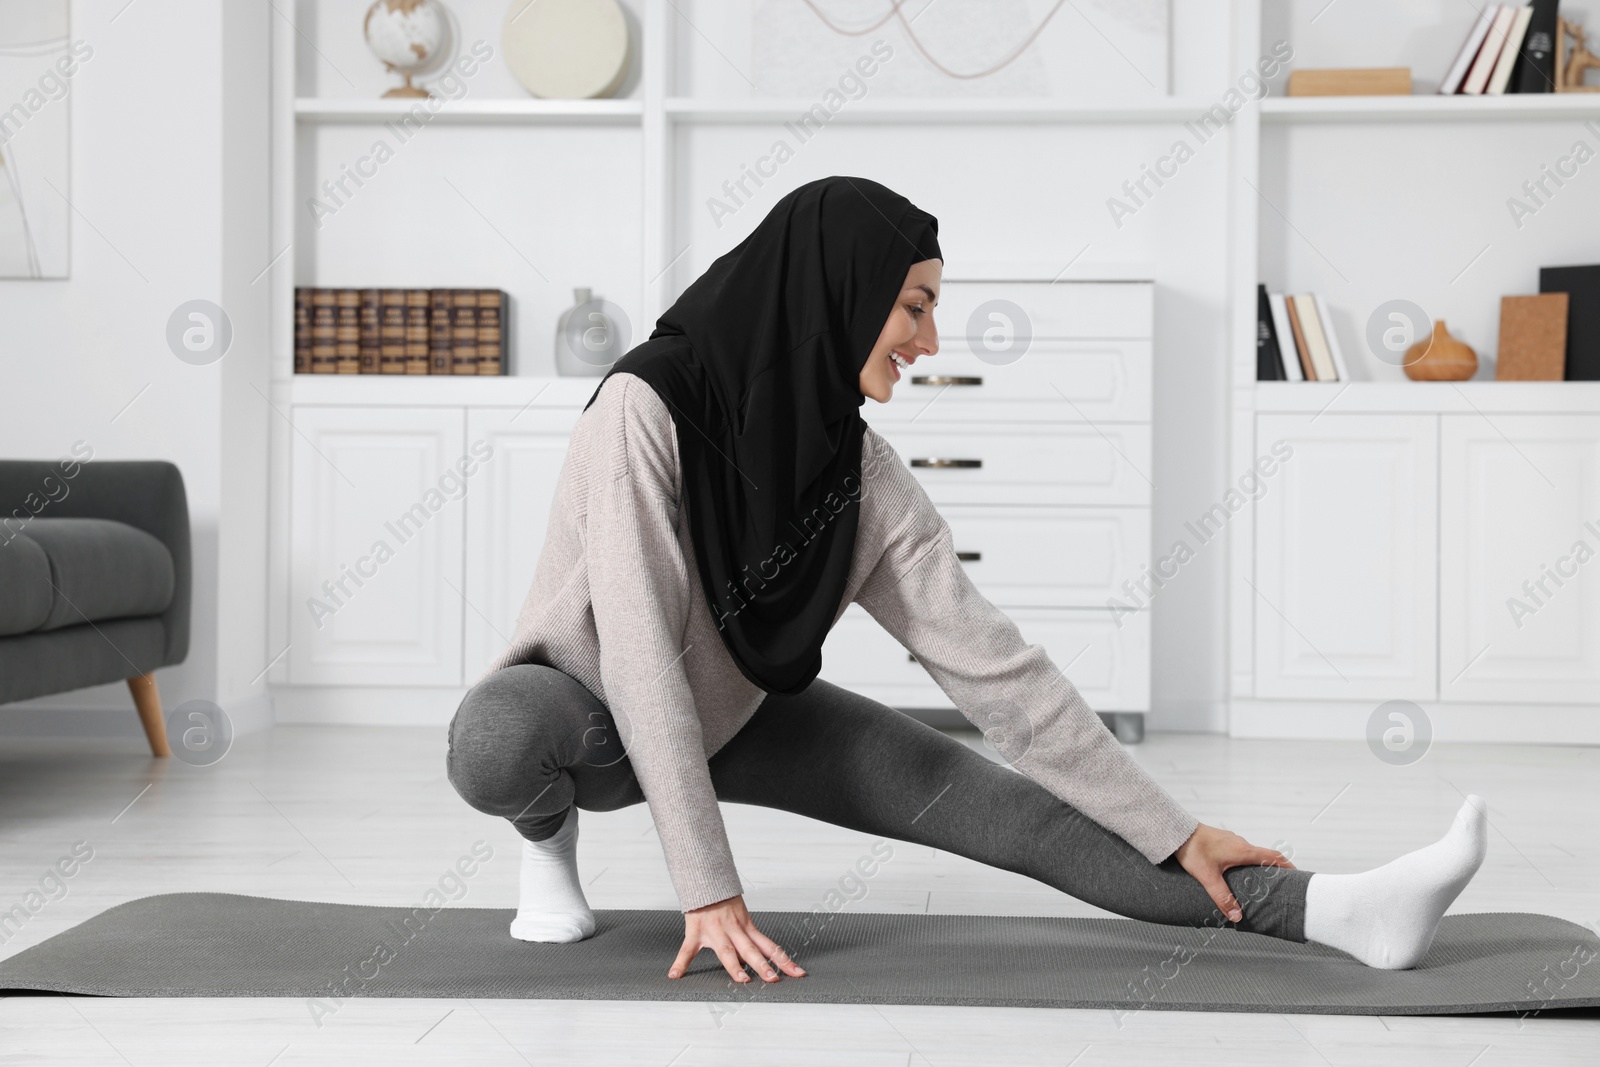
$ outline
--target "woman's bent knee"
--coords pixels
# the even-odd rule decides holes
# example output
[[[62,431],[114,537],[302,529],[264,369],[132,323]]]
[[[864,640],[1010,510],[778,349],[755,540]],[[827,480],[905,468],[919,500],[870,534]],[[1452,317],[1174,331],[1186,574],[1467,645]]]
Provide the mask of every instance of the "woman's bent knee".
[[[561,753],[574,730],[581,730],[590,703],[599,705],[583,686],[559,670],[538,663],[511,666],[488,675],[469,690],[457,710],[450,726],[446,776],[462,798],[478,810],[513,817],[527,801],[530,784],[542,782],[535,790],[546,788],[561,769]]]

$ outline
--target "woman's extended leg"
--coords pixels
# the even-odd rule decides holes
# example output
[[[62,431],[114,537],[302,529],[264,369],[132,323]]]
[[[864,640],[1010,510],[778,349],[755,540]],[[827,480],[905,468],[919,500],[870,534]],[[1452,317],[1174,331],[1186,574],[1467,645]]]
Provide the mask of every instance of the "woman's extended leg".
[[[1198,926],[1226,924],[1207,892],[1172,858],[1154,866],[1125,841],[1024,775],[992,761],[953,738],[877,702],[819,679],[799,695],[770,694],[750,721],[710,762],[719,799],[779,808],[867,833],[927,845],[1033,878],[1088,903],[1128,917],[1171,925]],[[1254,866],[1230,869],[1224,876],[1243,910],[1236,928],[1303,942],[1305,890],[1311,874],[1305,870]]]
[[[987,759],[960,742],[882,704],[819,679],[798,696],[769,695],[747,725],[709,761],[712,781],[720,800],[777,808],[864,832],[930,846],[1031,877],[1089,903],[1134,918],[1175,925],[1220,924],[1223,920],[1203,888],[1172,859],[1153,866],[1129,844],[1024,776]],[[530,664],[507,668],[485,677],[464,699],[450,727],[448,778],[466,801],[482,811],[508,818],[534,850],[525,846],[520,915],[524,931],[552,935],[527,939],[567,940],[588,908],[574,880],[575,809],[611,810],[644,800],[606,707],[581,684],[555,668]],[[1225,875],[1245,914],[1239,928],[1302,941],[1305,871],[1250,866]]]

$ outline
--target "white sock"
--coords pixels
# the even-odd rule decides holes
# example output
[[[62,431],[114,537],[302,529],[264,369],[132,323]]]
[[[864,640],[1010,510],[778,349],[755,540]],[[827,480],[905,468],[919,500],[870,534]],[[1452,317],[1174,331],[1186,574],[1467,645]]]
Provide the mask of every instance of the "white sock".
[[[1443,839],[1370,871],[1349,875],[1315,874],[1307,881],[1304,924],[1306,938],[1348,953],[1369,966],[1390,970],[1412,968],[1427,954],[1442,916],[1479,868],[1487,850],[1487,802],[1475,795],[1467,797]]]
[[[578,808],[573,804],[559,832],[551,838],[538,842],[523,840],[520,874],[518,912],[510,927],[511,936],[519,940],[555,943],[569,943],[583,940],[595,932],[595,919],[579,883],[576,855],[578,836]]]

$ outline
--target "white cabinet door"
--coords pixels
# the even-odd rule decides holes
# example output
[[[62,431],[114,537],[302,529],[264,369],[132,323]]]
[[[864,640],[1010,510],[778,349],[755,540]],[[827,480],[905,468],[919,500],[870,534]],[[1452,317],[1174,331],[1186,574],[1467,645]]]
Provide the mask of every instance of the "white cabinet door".
[[[571,433],[580,412],[574,409],[469,409],[467,439],[490,454],[468,495],[466,572],[465,679],[470,685],[508,645],[521,607],[528,593],[544,540]]]
[[[349,408],[296,406],[291,477],[291,590],[289,680],[296,684],[460,685],[461,680],[463,503],[464,414],[460,408]]]
[[[1435,698],[1437,690],[1437,416],[1420,414],[1328,415],[1259,415],[1257,422],[1257,452],[1264,452],[1280,439],[1293,449],[1256,504],[1254,599],[1257,697],[1374,700]]]
[[[1600,452],[1600,415],[1445,415],[1443,419],[1440,558],[1441,576],[1441,699],[1469,701],[1600,703]]]

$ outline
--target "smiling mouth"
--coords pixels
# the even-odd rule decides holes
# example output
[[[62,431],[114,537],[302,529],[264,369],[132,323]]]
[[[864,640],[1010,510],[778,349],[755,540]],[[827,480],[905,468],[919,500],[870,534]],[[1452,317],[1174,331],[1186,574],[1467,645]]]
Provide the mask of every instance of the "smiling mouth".
[[[911,364],[896,352],[890,351],[889,358],[894,365],[903,370],[910,369]]]

